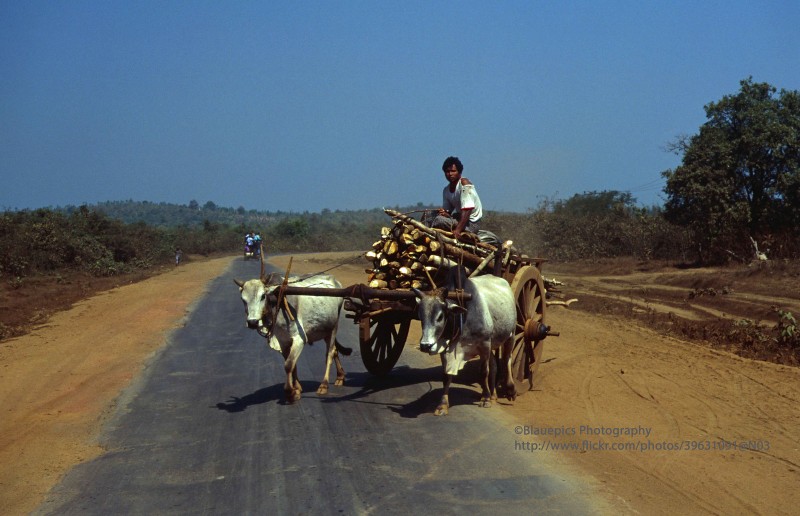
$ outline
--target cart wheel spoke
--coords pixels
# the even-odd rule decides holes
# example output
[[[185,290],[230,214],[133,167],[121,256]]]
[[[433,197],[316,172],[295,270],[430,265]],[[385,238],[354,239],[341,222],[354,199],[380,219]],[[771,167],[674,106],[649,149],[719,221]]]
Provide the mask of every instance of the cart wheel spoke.
[[[360,345],[363,363],[369,372],[376,375],[384,375],[390,372],[398,360],[406,341],[411,321],[410,317],[400,317],[396,316],[389,316],[377,317],[368,321],[362,319],[361,326],[368,325],[369,337],[365,339],[363,331]]]
[[[533,266],[524,266],[517,271],[512,281],[511,286],[516,302],[517,315],[512,354],[512,373],[518,394],[522,393],[533,388],[541,359],[543,341],[529,341],[525,336],[526,325],[531,321],[544,323],[544,288],[539,270]]]

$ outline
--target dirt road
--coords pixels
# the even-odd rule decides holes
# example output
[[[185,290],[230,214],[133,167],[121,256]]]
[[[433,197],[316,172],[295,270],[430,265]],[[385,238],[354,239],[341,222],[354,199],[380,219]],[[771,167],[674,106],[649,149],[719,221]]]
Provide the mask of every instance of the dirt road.
[[[3,407],[0,421],[0,513],[8,515],[27,514],[39,504],[47,491],[75,464],[92,459],[104,451],[95,443],[97,435],[120,393],[142,369],[148,358],[163,346],[170,330],[178,326],[194,301],[203,294],[206,284],[224,270],[232,258],[195,262],[141,282],[111,290],[78,303],[70,310],[58,313],[30,334],[0,343],[0,403]]]
[[[551,306],[547,322],[561,332],[561,337],[546,340],[541,390],[523,395],[512,405],[497,406],[519,422],[519,447],[535,461],[540,453],[594,477],[599,490],[619,512],[653,514],[729,514],[734,513],[793,514],[800,500],[796,487],[800,480],[800,369],[746,359],[666,337],[615,315],[599,315]],[[25,514],[37,506],[46,492],[72,466],[104,452],[94,442],[120,391],[139,373],[149,357],[163,345],[170,329],[180,325],[188,306],[202,293],[208,281],[221,273],[232,258],[194,263],[159,276],[95,296],[54,317],[31,334],[0,344],[0,399],[4,406],[0,429],[0,513]],[[294,272],[316,272],[346,262],[353,252],[294,259]],[[330,271],[345,285],[364,281],[363,263],[357,261]],[[599,289],[604,282],[565,273],[561,278],[582,292]],[[652,277],[646,274],[631,281],[643,288],[652,288]],[[287,259],[276,258],[272,262],[284,267]],[[406,353],[413,352],[413,332]],[[575,449],[553,451],[557,445]]]

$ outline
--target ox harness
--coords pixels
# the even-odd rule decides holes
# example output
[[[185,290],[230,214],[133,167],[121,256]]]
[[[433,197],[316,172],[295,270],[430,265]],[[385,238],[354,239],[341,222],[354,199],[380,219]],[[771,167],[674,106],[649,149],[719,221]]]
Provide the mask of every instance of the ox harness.
[[[444,353],[451,349],[460,339],[463,333],[465,310],[460,310],[455,313],[448,304],[446,295],[444,300],[445,306],[444,311],[446,320],[441,332],[437,338],[435,351],[428,351],[432,355]],[[464,308],[465,301],[460,294],[464,292],[462,289],[455,290],[457,297],[457,301],[454,305]],[[443,338],[445,345],[438,347],[438,344]]]
[[[259,327],[259,331],[264,337],[269,338],[272,336],[275,323],[276,323],[279,312],[283,314],[287,329],[293,321],[294,322],[302,339],[307,343],[311,344],[305,331],[297,317],[297,309],[289,304],[285,291],[288,284],[289,273],[291,268],[291,258],[284,277],[284,278],[277,290],[277,300],[270,318],[267,317],[267,313],[262,314],[262,320],[265,324],[263,333]],[[271,309],[269,301],[269,295],[265,301],[265,312]]]
[[[259,330],[263,337],[270,338],[273,334],[273,330],[279,314],[283,316],[287,328],[294,322],[300,335],[306,343],[311,344],[305,331],[297,316],[297,309],[289,303],[285,295],[281,292],[279,292],[277,305],[271,306],[268,302],[265,306],[265,312],[269,311],[272,313],[265,313],[262,318],[264,325]]]
[[[461,312],[454,314],[448,309],[448,321],[445,327],[445,331],[442,333],[447,333],[448,327],[451,332],[451,337],[447,341],[447,349],[448,349],[459,341],[463,332],[464,319],[465,313]],[[462,299],[458,299],[458,306],[464,307],[464,302]],[[463,290],[460,289],[456,292],[463,293]],[[438,353],[441,353],[445,350],[443,350]]]

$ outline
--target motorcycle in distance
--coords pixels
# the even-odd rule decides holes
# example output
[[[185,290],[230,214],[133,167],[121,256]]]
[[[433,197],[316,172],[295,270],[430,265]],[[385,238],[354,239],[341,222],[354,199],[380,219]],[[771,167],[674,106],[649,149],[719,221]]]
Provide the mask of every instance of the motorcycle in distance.
[[[261,255],[261,239],[259,234],[254,237],[248,235],[245,240],[244,247],[244,261],[252,258],[256,259],[260,259]]]

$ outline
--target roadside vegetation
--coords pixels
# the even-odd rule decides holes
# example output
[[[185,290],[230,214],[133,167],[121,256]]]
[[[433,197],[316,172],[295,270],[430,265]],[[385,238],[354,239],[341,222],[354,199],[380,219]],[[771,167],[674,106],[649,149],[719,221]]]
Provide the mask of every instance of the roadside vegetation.
[[[0,213],[0,274],[4,281],[23,281],[26,277],[68,269],[85,271],[95,276],[112,276],[171,262],[177,247],[186,255],[204,255],[242,252],[245,233],[260,232],[268,253],[280,253],[368,249],[379,236],[381,226],[391,225],[391,219],[380,209],[365,211],[327,211],[301,214],[257,212],[242,215],[233,210],[217,208],[210,211],[200,208],[192,224],[169,225],[163,222],[153,225],[152,220],[168,221],[170,213],[186,211],[186,206],[131,202],[102,205],[16,211]],[[488,212],[484,225],[525,252],[560,261],[631,256],[641,259],[684,260],[690,247],[687,232],[667,222],[658,208],[638,208],[630,194],[614,191],[581,193],[566,200],[550,201],[526,213]],[[412,207],[393,207],[400,212],[417,212],[427,208],[420,204]]]
[[[640,206],[628,191],[586,191],[566,199],[548,199],[524,213],[488,212],[483,225],[528,254],[559,262],[624,258],[686,266],[723,265],[730,262],[795,261],[800,257],[800,92],[783,90],[747,79],[742,81],[740,91],[705,106],[707,120],[695,135],[678,137],[668,148],[683,157],[677,169],[664,171],[666,206]],[[241,254],[245,233],[260,232],[268,254],[368,249],[390,220],[382,209],[309,213],[274,212],[221,207],[208,200],[204,205],[193,199],[184,205],[129,200],[87,205],[0,212],[0,280],[4,293],[22,288],[31,278],[79,272],[95,277],[113,277],[147,270],[173,263],[176,247],[188,258],[222,253]],[[757,328],[741,322],[725,334],[733,339],[763,338],[800,348],[794,313],[781,312],[776,328]],[[392,208],[402,213],[417,212],[435,206],[419,203],[414,206]],[[18,333],[0,320],[0,339]]]

